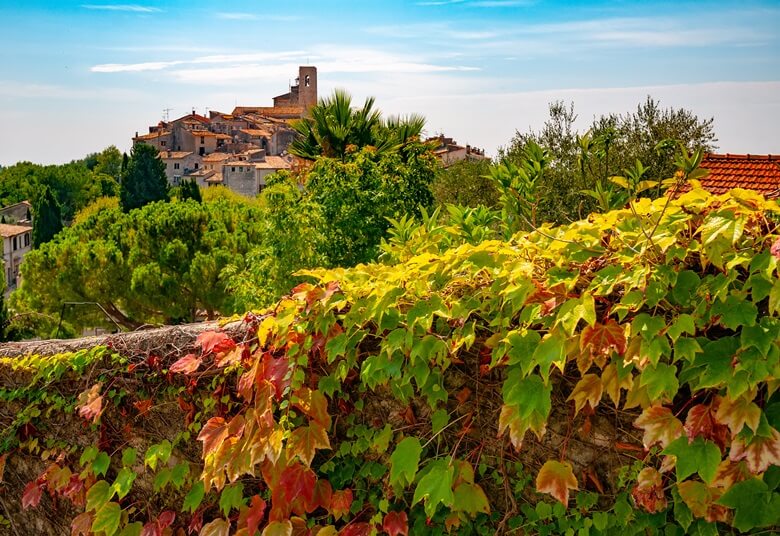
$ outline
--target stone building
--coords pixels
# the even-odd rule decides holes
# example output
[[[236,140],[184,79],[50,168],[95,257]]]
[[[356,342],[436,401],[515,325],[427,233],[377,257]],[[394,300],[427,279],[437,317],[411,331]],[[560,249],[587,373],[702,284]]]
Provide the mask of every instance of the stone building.
[[[439,136],[427,139],[426,142],[434,145],[434,153],[439,159],[444,167],[448,167],[457,162],[464,160],[482,160],[486,158],[483,150],[469,145],[461,146],[452,138],[439,135]]]
[[[23,201],[0,209],[0,223],[26,225],[32,225],[32,204],[28,201]]]
[[[32,249],[32,226],[22,225],[0,224],[0,236],[2,236],[3,246],[3,262],[6,285],[6,296],[19,285],[19,269],[25,254]]]
[[[236,106],[230,114],[211,110],[206,117],[195,112],[171,121],[162,121],[149,128],[149,133],[133,137],[133,144],[145,143],[156,146],[166,164],[166,173],[171,184],[179,184],[184,178],[193,177],[200,186],[222,184],[248,195],[256,195],[264,183],[263,177],[279,169],[290,169],[286,150],[295,138],[295,132],[289,123],[304,116],[312,105],[317,104],[317,68],[312,66],[300,66],[295,84],[291,85],[288,92],[273,98],[273,106]],[[251,160],[253,165],[247,166],[243,163]],[[262,158],[250,154],[259,155],[262,150]]]

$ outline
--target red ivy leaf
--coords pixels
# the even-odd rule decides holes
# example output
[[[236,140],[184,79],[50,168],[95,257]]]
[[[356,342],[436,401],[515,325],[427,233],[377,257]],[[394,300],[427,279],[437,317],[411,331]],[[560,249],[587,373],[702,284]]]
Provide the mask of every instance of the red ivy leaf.
[[[187,529],[189,534],[194,534],[199,533],[203,525],[203,510],[198,509],[194,513],[191,519]]]
[[[173,524],[176,518],[176,512],[168,510],[161,513],[158,518],[157,522],[161,529],[164,529]]]
[[[230,350],[236,346],[235,342],[222,332],[210,331],[199,333],[195,343],[201,346],[203,356],[213,353],[224,352]]]
[[[103,410],[102,406],[103,398],[99,393],[103,383],[97,383],[87,390],[86,390],[78,395],[78,402],[77,406],[79,415],[88,420],[92,420],[93,423],[97,421]]]
[[[397,536],[399,535],[408,536],[408,520],[406,512],[389,512],[384,517],[382,529],[390,536]]]
[[[353,493],[351,489],[344,489],[346,490],[337,491],[333,493],[330,507],[330,511],[336,520],[345,516],[349,513],[353,500]]]
[[[244,352],[245,346],[243,345],[239,345],[227,351],[219,353],[215,360],[216,367],[224,367],[240,362]]]
[[[147,523],[144,525],[140,536],[162,536],[162,531],[159,526],[157,522],[153,521]]]
[[[655,468],[647,468],[641,470],[637,478],[637,483],[632,490],[631,494],[634,499],[635,503],[649,513],[657,513],[667,508],[667,502],[663,488],[661,475]]]
[[[27,509],[29,507],[37,507],[40,501],[42,494],[42,486],[36,481],[28,483],[23,492],[22,499],[22,505],[23,509]]]
[[[266,507],[266,502],[256,494],[251,500],[251,504],[246,511],[246,522],[247,534],[250,536],[254,535],[263,518]]]
[[[189,354],[181,358],[171,365],[169,371],[175,373],[192,374],[199,368],[202,362],[202,358],[197,357],[193,354]]]
[[[367,523],[356,523],[345,526],[339,533],[338,532],[339,536],[369,536],[372,527]]]
[[[780,238],[778,238],[773,244],[770,249],[770,253],[775,257],[779,259],[780,259]]]
[[[275,396],[277,400],[281,400],[286,389],[290,384],[290,379],[286,378],[289,368],[289,363],[287,358],[274,359],[269,352],[263,355],[261,377],[273,385],[275,389]]]
[[[333,492],[332,487],[329,481],[325,479],[319,479],[315,486],[311,502],[306,505],[306,510],[309,514],[319,507],[321,507],[326,510],[330,510]]]
[[[621,356],[625,354],[626,350],[626,341],[624,328],[613,319],[609,319],[605,324],[597,323],[592,326],[586,326],[582,331],[580,341],[580,345],[582,349],[589,349],[591,353],[594,357],[601,356],[609,356],[613,349]]]
[[[84,512],[73,519],[71,523],[71,536],[88,536],[91,534],[92,516],[89,512]]]
[[[310,470],[298,462],[284,469],[280,477],[279,485],[283,491],[284,495],[288,502],[292,502],[300,497],[307,503],[311,503],[313,496],[313,492],[316,482],[316,475]]]
[[[717,444],[723,453],[729,440],[730,433],[727,426],[718,422],[715,417],[717,409],[717,406],[698,404],[689,409],[685,424],[685,430],[689,440],[692,441],[698,436],[711,440]]]
[[[214,417],[208,420],[199,434],[197,439],[203,442],[203,454],[204,458],[209,453],[215,450],[228,436],[228,425],[222,417]]]

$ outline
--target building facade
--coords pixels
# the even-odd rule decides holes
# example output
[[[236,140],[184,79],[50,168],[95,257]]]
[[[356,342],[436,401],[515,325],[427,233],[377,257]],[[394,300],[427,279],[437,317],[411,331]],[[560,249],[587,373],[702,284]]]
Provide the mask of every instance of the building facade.
[[[32,227],[23,225],[0,224],[0,236],[2,236],[3,248],[3,263],[6,286],[6,295],[10,294],[11,291],[18,287],[19,282],[19,270],[25,254],[32,249]]]

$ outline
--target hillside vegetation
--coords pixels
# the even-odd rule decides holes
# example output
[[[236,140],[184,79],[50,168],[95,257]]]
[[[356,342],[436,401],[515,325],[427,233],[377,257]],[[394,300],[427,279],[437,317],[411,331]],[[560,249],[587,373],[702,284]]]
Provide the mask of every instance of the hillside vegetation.
[[[315,282],[301,284],[267,310],[244,317],[250,336],[232,337],[218,331],[202,333],[193,349],[140,353],[100,347],[71,354],[0,359],[0,463],[2,528],[10,533],[73,534],[329,535],[408,534],[711,534],[737,532],[771,533],[780,521],[780,402],[776,391],[780,374],[780,294],[777,204],[740,189],[716,198],[696,188],[678,198],[636,199],[626,207],[562,226],[541,225],[500,240],[476,239],[465,218],[457,225],[396,223],[383,249],[384,263],[306,272]]]

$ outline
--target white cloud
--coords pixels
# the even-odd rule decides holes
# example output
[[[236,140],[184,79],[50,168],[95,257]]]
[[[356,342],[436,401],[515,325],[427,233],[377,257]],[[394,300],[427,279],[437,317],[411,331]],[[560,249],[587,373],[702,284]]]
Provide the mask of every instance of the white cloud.
[[[134,4],[85,4],[80,6],[85,9],[94,10],[115,11],[141,13],[149,13],[162,12],[162,10],[158,8],[145,6]]]
[[[215,14],[217,18],[225,20],[244,21],[267,21],[290,22],[300,20],[301,17],[292,15],[281,15],[259,14],[240,12],[219,12]]]

